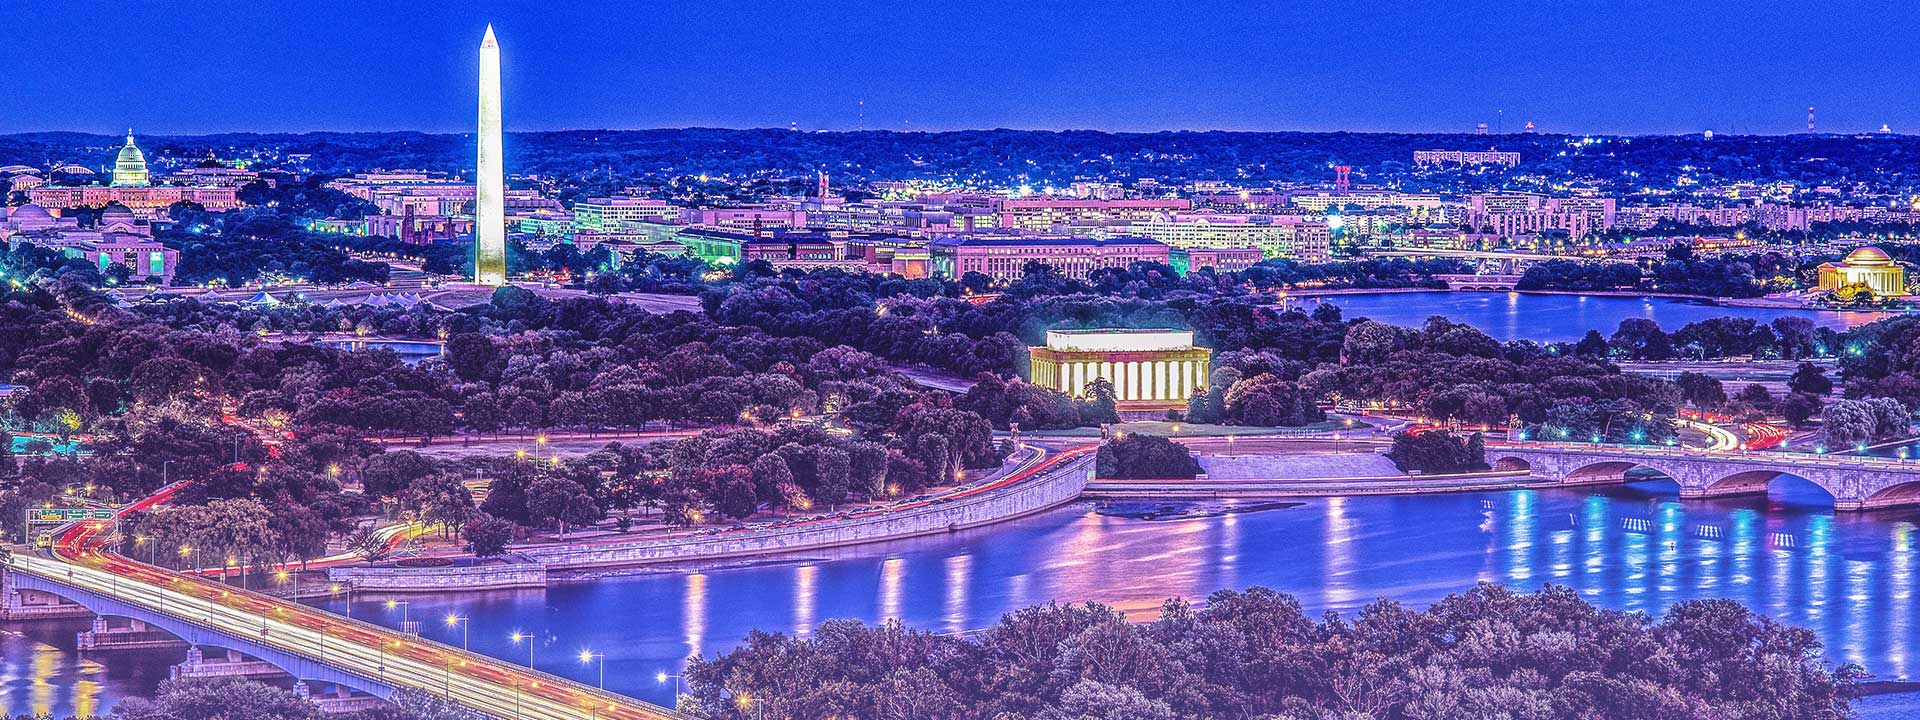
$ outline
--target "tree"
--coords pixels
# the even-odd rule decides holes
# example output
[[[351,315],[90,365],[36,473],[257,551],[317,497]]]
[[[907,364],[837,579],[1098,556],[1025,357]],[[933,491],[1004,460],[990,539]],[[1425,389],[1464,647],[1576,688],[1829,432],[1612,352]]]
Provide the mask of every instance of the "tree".
[[[1226,421],[1234,424],[1260,426],[1300,426],[1322,421],[1326,417],[1311,397],[1295,383],[1286,381],[1272,374],[1262,374],[1232,384],[1225,393]]]
[[[1621,347],[1634,359],[1657,360],[1667,359],[1672,353],[1672,339],[1661,329],[1656,321],[1646,318],[1628,318],[1622,320],[1612,338],[1612,343]]]
[[[1097,377],[1084,388],[1078,407],[1081,426],[1095,426],[1105,423],[1115,423],[1119,421],[1115,390],[1111,381],[1103,377]]]
[[[1790,392],[1817,395],[1825,395],[1832,391],[1833,387],[1832,381],[1826,377],[1825,370],[1823,366],[1810,362],[1801,362],[1786,384]]]
[[[583,525],[598,521],[603,516],[591,495],[578,483],[565,478],[549,477],[535,482],[527,488],[527,506],[532,519],[538,526],[549,527],[558,526],[562,537],[567,534],[568,525]]]
[[[1480,433],[1475,433],[1464,440],[1449,433],[1429,430],[1419,432],[1403,431],[1394,435],[1393,444],[1386,456],[1402,471],[1426,474],[1474,472],[1487,469],[1484,450],[1484,441]]]
[[[1830,404],[1821,412],[1821,425],[1827,443],[1835,448],[1854,446],[1874,437],[1877,422],[1874,410],[1862,401],[1843,399]]]
[[[487,515],[523,525],[532,524],[533,520],[528,510],[526,462],[516,462],[489,482],[487,495],[479,509]]]
[[[1189,422],[1207,424],[1217,423],[1220,419],[1211,414],[1212,406],[1207,387],[1200,387],[1195,390],[1187,405],[1186,418]]]
[[[113,717],[119,720],[319,720],[323,715],[318,706],[308,699],[297,697],[293,693],[250,680],[223,678],[221,679],[164,680],[153,699],[132,698],[115,707]]]
[[[360,476],[365,493],[370,497],[388,497],[395,496],[418,480],[435,472],[437,467],[434,461],[411,450],[405,449],[381,453],[368,459],[360,470]]]
[[[1609,346],[1605,338],[1596,330],[1588,330],[1581,340],[1577,342],[1574,348],[1575,354],[1585,357],[1600,358],[1606,357],[1609,352]]]
[[[1780,411],[1784,419],[1796,428],[1805,426],[1808,420],[1815,414],[1821,412],[1822,402],[1819,396],[1798,392],[1789,394],[1781,403]]]
[[[1682,372],[1675,380],[1682,398],[1694,407],[1704,410],[1715,410],[1725,403],[1727,399],[1721,382],[1717,379],[1703,374],[1691,372]]]
[[[484,514],[478,514],[466,521],[462,534],[468,540],[468,550],[477,557],[486,558],[504,555],[515,534],[515,525],[510,521]]]
[[[1874,437],[1880,439],[1907,436],[1911,425],[1911,411],[1897,399],[1886,397],[1875,397],[1864,400],[1869,411],[1875,416]]]
[[[1165,437],[1133,433],[1104,445],[1099,449],[1096,464],[1098,477],[1110,478],[1190,479],[1202,472],[1202,467],[1186,447]]]
[[[400,500],[403,505],[413,510],[423,524],[439,526],[443,533],[457,532],[476,512],[471,490],[467,488],[460,476],[450,473],[436,473],[415,479],[401,494]]]

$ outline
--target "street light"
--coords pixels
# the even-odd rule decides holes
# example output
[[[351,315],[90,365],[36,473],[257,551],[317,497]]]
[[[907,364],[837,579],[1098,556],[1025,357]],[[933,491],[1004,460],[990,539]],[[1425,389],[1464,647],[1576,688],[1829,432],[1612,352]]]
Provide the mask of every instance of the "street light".
[[[746,711],[752,709],[756,718],[764,718],[764,702],[756,700],[745,693],[739,693],[735,695],[735,701],[742,711]]]
[[[534,652],[534,644],[532,641],[535,636],[531,633],[525,633],[518,631],[511,634],[510,639],[516,645],[522,641],[526,641],[528,646],[528,655],[527,666],[530,670],[534,668],[533,654]]]
[[[534,664],[533,659],[534,645],[532,641],[534,637],[531,633],[516,631],[511,634],[510,639],[515,645],[526,640],[528,650],[527,667],[532,671]],[[515,695],[515,719],[520,718],[521,710],[521,689],[519,683],[514,683]]]
[[[462,634],[462,646],[463,652],[468,650],[468,632],[470,625],[468,617],[449,613],[445,619],[446,625],[450,628],[458,624],[461,628]]]
[[[674,681],[675,693],[675,706],[677,709],[678,698],[682,693],[681,685],[682,675],[676,674],[670,674],[663,671],[656,674],[656,681],[661,684],[665,684],[670,677]]]
[[[578,656],[580,661],[583,665],[588,664],[598,663],[599,676],[598,687],[604,691],[604,685],[605,655],[601,653],[594,653],[588,650],[582,650]]]
[[[387,610],[391,611],[397,608],[401,609],[403,616],[403,621],[401,625],[401,631],[406,634],[419,635],[419,628],[410,618],[410,601],[388,599],[385,604]]]

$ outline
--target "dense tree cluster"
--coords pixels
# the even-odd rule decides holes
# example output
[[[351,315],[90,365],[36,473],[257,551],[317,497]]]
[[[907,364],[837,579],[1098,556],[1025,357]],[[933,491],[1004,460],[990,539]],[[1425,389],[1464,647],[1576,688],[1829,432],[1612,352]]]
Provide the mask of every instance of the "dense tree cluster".
[[[1463,439],[1445,431],[1426,430],[1422,431],[1402,431],[1394,435],[1392,446],[1386,456],[1403,472],[1429,474],[1462,473],[1488,470],[1482,433],[1475,432]]]
[[[1190,479],[1203,472],[1203,468],[1186,447],[1165,437],[1132,432],[1099,448],[1096,463],[1096,475],[1106,478]]]
[[[1845,339],[1845,351],[1840,354],[1839,369],[1844,394],[1850,398],[1883,397],[1894,398],[1907,408],[1920,408],[1920,354],[1915,353],[1914,348],[1920,347],[1920,317],[1903,314],[1848,330]]]
[[[1564,260],[1551,260],[1534,265],[1525,272],[1516,286],[1522,290],[1603,291],[1644,291],[1720,297],[1746,298],[1803,286],[1819,263],[1834,259],[1830,257],[1800,257],[1779,252],[1744,254],[1730,253],[1707,257],[1698,256],[1688,244],[1676,243],[1662,260],[1641,263]]]
[[[1514,417],[1536,438],[1589,440],[1594,437],[1620,442],[1662,442],[1673,435],[1670,421],[1680,397],[1673,382],[1621,371],[1605,361],[1561,352],[1529,342],[1499,343],[1473,327],[1435,316],[1421,328],[1401,328],[1364,320],[1349,329],[1344,347],[1345,364],[1323,366],[1301,377],[1299,382],[1319,395],[1336,397],[1344,401],[1377,402],[1414,410],[1434,420],[1472,425],[1502,425]]]
[[[960,637],[913,630],[894,622],[875,628],[848,621],[829,621],[805,638],[755,631],[735,650],[711,659],[696,658],[686,671],[694,714],[707,718],[800,717],[949,718],[956,720],[1031,720],[1223,718],[1437,720],[1468,717],[1636,720],[1689,717],[1765,720],[1787,717],[1814,720],[1847,718],[1855,684],[1864,674],[1856,665],[1830,669],[1812,632],[1775,623],[1725,599],[1675,604],[1661,618],[1596,608],[1569,588],[1550,586],[1530,595],[1483,584],[1417,611],[1383,599],[1346,618],[1334,613],[1315,619],[1293,597],[1262,588],[1216,592],[1201,608],[1171,599],[1153,623],[1131,623],[1108,607],[1047,605],[1015,611],[985,631]],[[741,709],[728,696],[754,697],[753,708]]]

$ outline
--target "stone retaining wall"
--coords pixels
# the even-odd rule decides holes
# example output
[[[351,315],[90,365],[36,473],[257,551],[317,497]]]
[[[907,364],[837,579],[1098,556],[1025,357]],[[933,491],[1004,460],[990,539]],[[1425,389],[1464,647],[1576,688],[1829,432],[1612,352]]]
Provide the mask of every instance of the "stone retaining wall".
[[[1010,487],[945,503],[907,510],[887,512],[863,518],[825,522],[812,526],[800,526],[689,538],[675,538],[606,545],[560,546],[525,550],[524,554],[552,568],[579,568],[693,561],[814,549],[912,537],[986,525],[1049,509],[1077,499],[1093,476],[1094,453],[1088,453]]]
[[[547,568],[541,565],[524,563],[505,565],[456,566],[421,568],[352,566],[328,568],[329,581],[344,583],[357,590],[366,591],[402,592],[545,587],[547,582]]]
[[[351,567],[329,568],[329,580],[347,583],[355,589],[391,592],[421,592],[546,586],[548,570],[691,562],[742,556],[799,551],[906,538],[982,526],[1040,512],[1078,499],[1094,475],[1095,453],[1088,452],[1012,486],[929,506],[880,513],[869,517],[821,522],[817,524],[703,536],[650,539],[631,542],[533,548],[517,553],[535,562],[530,564],[439,568]]]

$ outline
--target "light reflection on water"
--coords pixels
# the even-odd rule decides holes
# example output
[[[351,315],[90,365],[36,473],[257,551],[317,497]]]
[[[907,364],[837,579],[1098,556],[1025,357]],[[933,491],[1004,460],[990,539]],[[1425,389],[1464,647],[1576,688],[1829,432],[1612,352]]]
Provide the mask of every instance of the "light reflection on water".
[[[1196,503],[1184,519],[1147,520],[1101,514],[1083,503],[982,530],[687,572],[660,571],[556,586],[547,590],[413,597],[415,615],[457,611],[471,618],[473,648],[521,664],[526,647],[509,644],[508,633],[523,629],[545,639],[534,658],[540,668],[592,682],[596,672],[571,658],[582,648],[605,653],[609,688],[655,701],[668,702],[672,690],[653,681],[656,672],[673,672],[689,651],[722,652],[755,628],[799,633],[826,619],[900,620],[913,627],[958,633],[985,627],[1009,610],[1050,600],[1104,602],[1145,618],[1171,595],[1201,600],[1214,589],[1260,584],[1295,594],[1311,610],[1351,611],[1381,596],[1421,606],[1484,579],[1530,588],[1546,582],[1566,584],[1600,606],[1656,612],[1685,599],[1727,596],[1819,634],[1836,660],[1858,662],[1881,677],[1911,678],[1913,651],[1920,643],[1913,616],[1915,510],[1836,515],[1812,485],[1781,482],[1773,497],[1680,502],[1670,483],[1644,482],[1593,491],[1537,490],[1428,496],[1307,499],[1296,507],[1221,514],[1231,503]],[[6,711],[70,711],[86,665],[74,663],[70,634],[63,649],[22,654],[13,643],[3,664]],[[354,616],[396,626],[401,618],[374,597],[355,597]],[[102,680],[87,691],[109,705],[126,687]],[[1902,700],[1882,700],[1869,707],[1899,707]],[[436,625],[426,630],[435,637],[451,632]]]
[[[1409,295],[1402,293],[1361,293],[1290,301],[1290,305],[1310,310],[1320,301],[1340,306],[1345,319],[1364,317],[1393,325],[1418,326],[1435,314],[1478,327],[1497,340],[1576,341],[1590,328],[1610,336],[1624,318],[1654,319],[1669,333],[1691,322],[1718,317],[1751,318],[1764,325],[1781,316],[1805,317],[1820,326],[1839,330],[1880,319],[1888,313],[1718,306],[1698,301],[1679,299],[1520,293],[1446,292]]]

